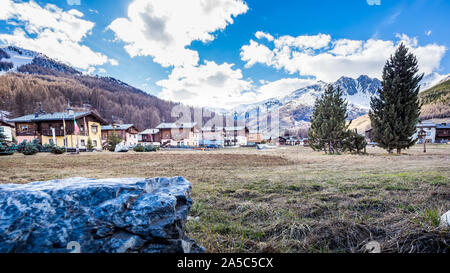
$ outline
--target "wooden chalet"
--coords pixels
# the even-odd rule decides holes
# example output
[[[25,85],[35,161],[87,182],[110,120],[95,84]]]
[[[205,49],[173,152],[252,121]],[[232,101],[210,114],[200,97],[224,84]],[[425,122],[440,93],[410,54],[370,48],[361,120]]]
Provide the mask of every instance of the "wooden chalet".
[[[108,123],[98,114],[94,111],[75,112],[70,109],[66,112],[58,112],[46,113],[41,111],[34,114],[27,115],[10,120],[15,124],[17,141],[20,143],[24,141],[32,141],[36,138],[42,145],[49,144],[54,144],[61,147],[66,147],[70,149],[75,148],[85,149],[89,138],[90,138],[95,149],[101,149],[101,125]],[[79,129],[78,134],[75,134],[75,122]]]

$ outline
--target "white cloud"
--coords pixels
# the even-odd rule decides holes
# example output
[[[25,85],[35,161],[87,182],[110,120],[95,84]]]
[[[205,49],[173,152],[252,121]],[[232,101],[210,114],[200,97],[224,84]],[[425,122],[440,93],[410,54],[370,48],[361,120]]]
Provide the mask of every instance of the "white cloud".
[[[271,35],[267,33],[260,31],[259,31],[255,33],[255,37],[258,39],[260,39],[264,38],[268,40],[269,41],[273,41],[274,39],[275,38]]]
[[[250,67],[258,63],[284,70],[291,74],[297,73],[303,76],[312,76],[324,81],[332,82],[343,76],[357,77],[363,73],[371,77],[380,78],[383,66],[390,55],[394,53],[400,41],[405,43],[417,57],[421,72],[428,74],[438,69],[441,61],[447,49],[445,46],[434,44],[419,46],[417,38],[411,38],[404,34],[397,34],[398,42],[373,39],[364,41],[344,39],[332,40],[329,35],[319,34],[320,35],[294,37],[290,36],[283,36],[274,40],[269,47],[252,40],[241,48],[241,59],[246,62],[246,67]]]
[[[162,91],[158,95],[160,98],[183,103],[194,106],[218,106],[228,108],[244,102],[249,102],[255,99],[254,94],[244,91],[252,89],[252,82],[248,80],[243,79],[242,71],[239,69],[233,69],[233,64],[226,63],[219,65],[212,61],[205,61],[205,63],[198,66],[175,67],[167,80],[159,80],[156,84],[162,87]]]
[[[206,61],[205,63],[196,67],[191,66],[174,68],[168,79],[159,81],[155,84],[162,87],[162,91],[158,95],[160,98],[183,103],[188,105],[218,107],[230,109],[239,105],[251,103],[277,97],[283,97],[298,89],[315,83],[317,81],[310,79],[290,78],[286,78],[271,82],[264,80],[259,80],[260,86],[256,87],[253,81],[243,78],[241,69],[233,69],[233,64],[226,63],[219,65],[212,61]]]
[[[248,6],[241,0],[195,0],[187,1],[167,0],[163,1],[135,0],[128,6],[128,13],[126,18],[117,18],[107,27],[115,33],[116,39],[125,42],[125,49],[131,57],[138,56],[152,56],[154,61],[165,67],[185,65],[197,65],[199,60],[198,52],[186,48],[193,41],[208,42],[214,40],[213,33],[218,30],[224,30],[228,24],[233,24],[233,18],[248,11]]]
[[[432,30],[429,30],[424,33],[428,36],[430,36],[432,34]]]
[[[250,40],[250,44],[242,47],[241,56],[242,60],[247,62],[245,66],[247,67],[247,68],[252,66],[257,63],[269,63],[273,59],[274,55],[272,51],[267,47],[252,40]]]
[[[0,42],[21,47],[43,53],[50,57],[69,64],[81,69],[87,69],[93,65],[101,65],[109,62],[108,57],[100,53],[92,51],[89,47],[81,44],[82,40],[91,33],[94,23],[87,20],[81,19],[84,15],[80,11],[73,9],[65,11],[52,4],[47,4],[44,8],[33,1],[27,2],[16,2],[9,0],[2,0],[0,14],[0,20],[12,25],[16,27],[12,34],[0,33]]]
[[[278,97],[282,97],[286,96],[290,94],[294,91],[299,89],[313,84],[318,81],[312,79],[290,78],[284,78],[279,80],[271,82],[265,82],[262,86],[257,89],[256,94],[259,100],[263,100]]]
[[[113,66],[118,66],[119,64],[119,62],[115,59],[109,59],[109,63]]]

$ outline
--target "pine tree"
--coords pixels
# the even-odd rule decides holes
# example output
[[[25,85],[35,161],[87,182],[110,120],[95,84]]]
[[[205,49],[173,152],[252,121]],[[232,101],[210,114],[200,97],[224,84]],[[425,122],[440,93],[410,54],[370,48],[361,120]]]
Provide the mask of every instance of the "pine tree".
[[[331,154],[343,151],[344,149],[343,141],[346,136],[347,128],[346,122],[347,116],[346,112],[347,110],[347,103],[344,98],[342,90],[338,86],[335,90],[330,84],[327,89],[321,97],[316,100],[314,110],[311,119],[311,128],[309,132],[310,146],[315,150],[322,150]]]
[[[420,88],[419,83],[422,79],[424,74],[418,75],[418,65],[416,57],[411,53],[409,53],[407,48],[402,43],[394,54],[386,63],[383,70],[382,90],[378,90],[380,97],[372,97],[371,104],[370,118],[373,129],[373,136],[374,140],[381,147],[392,153],[393,149],[397,149],[397,153],[400,154],[402,149],[408,148],[415,144],[415,140],[412,137],[416,130],[416,125],[419,119],[420,109],[421,106],[419,102],[418,95]]]
[[[108,150],[110,151],[114,151],[117,144],[118,144],[123,141],[122,140],[117,134],[113,132],[108,138],[107,142],[108,144]]]
[[[13,151],[10,150],[6,142],[6,137],[4,133],[3,127],[0,127],[0,155],[9,155],[13,154]]]
[[[90,137],[89,137],[87,141],[87,143],[86,147],[88,151],[92,151],[94,148],[93,143]]]

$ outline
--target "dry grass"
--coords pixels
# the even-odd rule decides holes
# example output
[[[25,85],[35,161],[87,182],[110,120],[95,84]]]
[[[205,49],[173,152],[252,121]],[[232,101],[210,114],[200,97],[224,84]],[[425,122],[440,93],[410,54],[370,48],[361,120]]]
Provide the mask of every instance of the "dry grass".
[[[374,239],[381,243],[382,251],[391,252],[448,252],[450,232],[448,228],[437,227],[434,215],[438,212],[439,216],[450,208],[450,145],[430,146],[426,155],[421,152],[421,146],[414,147],[401,156],[390,156],[378,148],[368,148],[369,155],[347,155],[331,156],[313,152],[309,148],[291,147],[259,152],[253,149],[229,149],[208,152],[194,151],[163,151],[156,153],[134,153],[116,154],[107,152],[76,155],[62,155],[40,154],[33,156],[16,155],[0,158],[0,183],[25,183],[31,181],[80,176],[97,178],[112,177],[128,177],[183,176],[193,184],[192,196],[195,201],[190,215],[200,220],[188,220],[187,229],[190,237],[194,238],[210,252],[362,252],[366,243]]]

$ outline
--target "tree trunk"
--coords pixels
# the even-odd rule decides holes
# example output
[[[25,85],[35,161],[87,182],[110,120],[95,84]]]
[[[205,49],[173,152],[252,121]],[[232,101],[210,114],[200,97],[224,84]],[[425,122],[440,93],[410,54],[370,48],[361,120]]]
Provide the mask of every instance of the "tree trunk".
[[[397,154],[400,155],[401,153],[401,149],[399,147],[397,150]]]

